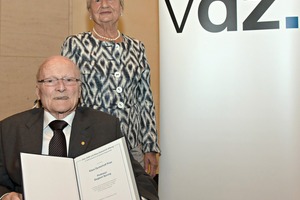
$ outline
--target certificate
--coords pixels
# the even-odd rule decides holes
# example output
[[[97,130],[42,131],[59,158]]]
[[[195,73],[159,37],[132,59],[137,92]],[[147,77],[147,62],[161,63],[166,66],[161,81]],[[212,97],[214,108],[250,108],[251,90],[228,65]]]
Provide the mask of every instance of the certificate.
[[[54,199],[59,200],[73,199],[71,200],[118,200],[122,199],[131,200],[140,200],[139,196],[125,140],[124,137],[73,159],[71,158],[57,157],[24,153],[21,153],[21,161],[25,200],[52,200]]]

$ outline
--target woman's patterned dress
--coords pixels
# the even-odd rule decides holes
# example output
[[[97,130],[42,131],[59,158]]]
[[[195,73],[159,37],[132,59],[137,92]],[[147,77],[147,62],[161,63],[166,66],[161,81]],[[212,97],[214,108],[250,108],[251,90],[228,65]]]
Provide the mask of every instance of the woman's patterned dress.
[[[87,106],[116,116],[120,119],[121,131],[127,138],[131,148],[135,148],[141,143],[143,152],[156,152],[160,153],[158,142],[155,118],[155,110],[153,100],[152,92],[150,88],[150,67],[145,54],[145,48],[142,42],[122,34],[123,42],[119,43],[101,41],[95,38],[90,31],[70,36],[64,41],[61,54],[69,58],[75,62],[80,69],[82,76],[82,93],[81,106]]]

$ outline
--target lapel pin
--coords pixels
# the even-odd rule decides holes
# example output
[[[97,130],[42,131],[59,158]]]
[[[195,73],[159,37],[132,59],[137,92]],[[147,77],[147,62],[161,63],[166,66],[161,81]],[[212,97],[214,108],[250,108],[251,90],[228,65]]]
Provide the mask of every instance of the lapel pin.
[[[82,146],[86,144],[85,143],[83,140],[81,143]]]

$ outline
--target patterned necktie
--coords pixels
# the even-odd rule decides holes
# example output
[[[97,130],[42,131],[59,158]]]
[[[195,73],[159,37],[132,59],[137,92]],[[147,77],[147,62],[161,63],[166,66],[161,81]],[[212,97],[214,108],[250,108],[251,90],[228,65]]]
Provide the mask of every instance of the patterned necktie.
[[[59,120],[53,120],[49,125],[49,127],[53,130],[54,134],[49,144],[49,155],[54,156],[67,157],[67,153],[66,142],[65,136],[62,130],[68,125],[65,121]]]

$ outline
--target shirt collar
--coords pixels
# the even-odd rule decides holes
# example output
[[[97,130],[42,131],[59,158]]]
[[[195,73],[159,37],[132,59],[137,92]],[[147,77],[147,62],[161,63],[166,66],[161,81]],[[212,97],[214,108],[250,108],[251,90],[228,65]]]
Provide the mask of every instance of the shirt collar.
[[[44,121],[43,128],[45,129],[49,124],[51,122],[57,119],[47,111],[45,109],[44,111]],[[69,126],[72,126],[72,123],[75,115],[75,111],[72,111],[70,114],[63,119],[60,119],[68,123]]]

